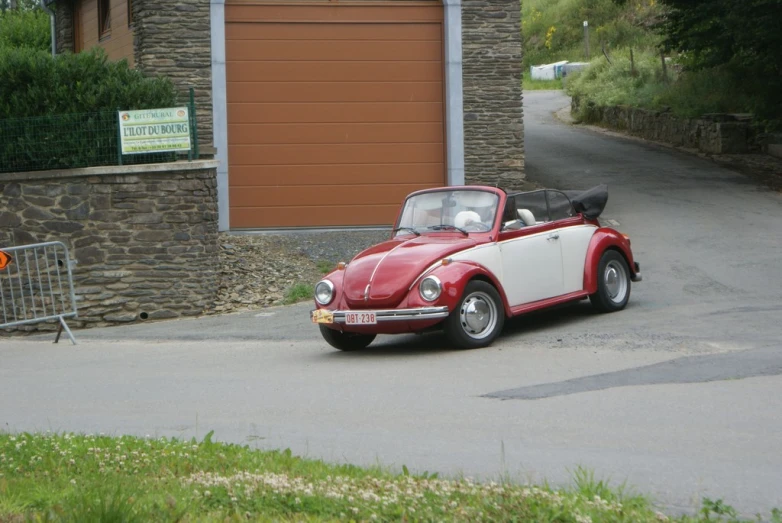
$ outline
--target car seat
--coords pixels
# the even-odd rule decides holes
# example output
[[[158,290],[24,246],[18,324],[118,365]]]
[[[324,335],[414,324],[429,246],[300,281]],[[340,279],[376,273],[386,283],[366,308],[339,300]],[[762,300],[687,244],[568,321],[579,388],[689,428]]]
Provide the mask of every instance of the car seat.
[[[520,220],[527,226],[536,225],[536,220],[534,216],[530,210],[526,209],[518,209],[517,212]]]

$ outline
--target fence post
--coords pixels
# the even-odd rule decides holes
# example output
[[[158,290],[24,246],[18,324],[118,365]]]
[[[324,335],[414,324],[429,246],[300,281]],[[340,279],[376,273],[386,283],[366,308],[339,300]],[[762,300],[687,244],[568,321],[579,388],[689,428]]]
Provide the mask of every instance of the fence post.
[[[122,152],[122,147],[121,126],[119,120],[121,118],[120,114],[120,110],[121,109],[117,108],[117,122],[116,120],[117,126],[117,153],[118,165],[123,165]]]
[[[190,103],[191,125],[194,144],[193,142],[194,153],[195,159],[198,160],[200,156],[199,147],[198,137],[197,120],[195,108],[194,89],[191,85],[189,92],[190,94]]]

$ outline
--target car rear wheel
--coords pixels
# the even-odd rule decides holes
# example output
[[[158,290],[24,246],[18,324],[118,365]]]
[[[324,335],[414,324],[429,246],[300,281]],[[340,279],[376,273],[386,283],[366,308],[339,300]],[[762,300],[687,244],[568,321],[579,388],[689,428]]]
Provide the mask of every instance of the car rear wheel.
[[[372,334],[363,334],[342,332],[328,328],[320,324],[320,330],[323,337],[327,343],[333,347],[342,351],[354,351],[366,348],[375,339],[376,335]]]
[[[450,341],[459,348],[468,349],[484,347],[490,345],[500,333],[504,324],[505,317],[503,305],[498,292],[491,284],[483,281],[473,280],[467,284],[463,295],[457,306],[450,314],[445,322],[445,331]]]
[[[597,271],[598,288],[596,293],[590,295],[590,300],[595,308],[602,312],[615,312],[625,308],[629,300],[631,285],[631,280],[629,268],[623,256],[614,250],[608,250],[602,254]]]

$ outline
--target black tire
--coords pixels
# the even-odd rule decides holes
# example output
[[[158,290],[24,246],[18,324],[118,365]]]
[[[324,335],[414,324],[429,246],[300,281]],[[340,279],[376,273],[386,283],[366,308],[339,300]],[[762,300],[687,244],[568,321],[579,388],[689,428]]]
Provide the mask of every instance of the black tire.
[[[489,283],[478,280],[473,280],[467,284],[464,293],[457,306],[450,314],[444,323],[444,329],[448,339],[459,349],[471,349],[485,347],[491,344],[501,332],[505,321],[505,313],[502,301],[496,289]]]
[[[327,343],[333,347],[342,351],[355,351],[363,349],[370,345],[373,340],[375,339],[376,335],[372,334],[349,333],[331,329],[320,324],[320,330],[323,337]]]
[[[598,311],[606,313],[619,311],[625,308],[629,300],[631,288],[631,278],[629,268],[623,256],[615,250],[607,250],[602,255],[597,268],[597,292],[589,296],[591,303]]]

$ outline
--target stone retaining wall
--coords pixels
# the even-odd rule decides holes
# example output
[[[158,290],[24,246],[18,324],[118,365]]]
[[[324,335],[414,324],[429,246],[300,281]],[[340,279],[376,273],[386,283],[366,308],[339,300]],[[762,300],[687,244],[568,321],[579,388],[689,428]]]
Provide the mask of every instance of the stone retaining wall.
[[[465,176],[467,183],[497,185],[509,190],[519,189],[524,179],[524,155],[522,95],[521,81],[522,73],[521,6],[519,0],[462,0],[462,8]]]
[[[215,258],[218,248],[216,189],[216,161],[199,161],[122,167],[105,167],[60,171],[0,174],[0,245],[18,246],[47,241],[61,241],[67,245],[75,262],[74,277],[79,317],[68,324],[77,327],[103,326],[152,319],[199,315],[214,300],[218,285]],[[55,328],[51,325],[39,325],[32,328]]]
[[[749,152],[752,132],[750,124],[746,121],[738,121],[730,115],[715,115],[698,119],[686,119],[678,118],[666,111],[655,111],[626,106],[618,106],[602,107],[591,105],[587,108],[585,122],[601,125],[647,139],[693,149],[712,154],[737,154]],[[574,116],[581,110],[582,101],[577,97],[572,97],[571,111]]]

